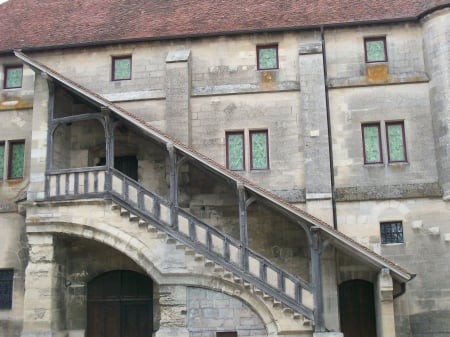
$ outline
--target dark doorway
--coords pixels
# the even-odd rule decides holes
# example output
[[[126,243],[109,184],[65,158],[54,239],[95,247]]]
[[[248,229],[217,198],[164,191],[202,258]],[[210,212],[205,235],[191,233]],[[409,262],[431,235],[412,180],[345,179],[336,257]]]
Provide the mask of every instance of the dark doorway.
[[[345,337],[377,337],[376,330],[375,310],[374,301],[374,291],[373,284],[369,282],[361,280],[353,280],[342,283],[339,287],[339,297],[340,317],[341,329]]]
[[[136,181],[137,181],[138,177],[138,161],[136,157],[137,156],[119,156],[114,158],[114,168],[131,178]],[[106,164],[106,160],[103,156],[97,166],[102,166]]]
[[[133,271],[128,271],[121,270],[108,272],[97,277],[88,283],[87,303],[87,322],[86,337],[146,337],[151,336],[153,328],[153,315],[152,311],[153,305],[153,283],[151,279],[144,275]]]

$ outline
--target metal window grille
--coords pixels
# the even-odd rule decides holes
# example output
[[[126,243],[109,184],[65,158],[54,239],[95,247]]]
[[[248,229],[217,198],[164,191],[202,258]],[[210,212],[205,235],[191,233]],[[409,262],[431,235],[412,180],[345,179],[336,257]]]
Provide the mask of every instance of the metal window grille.
[[[380,224],[381,236],[381,243],[384,244],[399,243],[403,243],[403,231],[402,222],[396,221],[398,222],[384,222]]]
[[[12,307],[12,301],[13,279],[13,275],[14,273],[12,269],[8,269],[10,270],[0,270],[0,309],[11,309]]]

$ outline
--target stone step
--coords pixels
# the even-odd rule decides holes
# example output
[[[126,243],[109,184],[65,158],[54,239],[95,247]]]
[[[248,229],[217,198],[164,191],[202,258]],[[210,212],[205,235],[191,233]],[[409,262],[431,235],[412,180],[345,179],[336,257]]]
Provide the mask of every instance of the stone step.
[[[121,207],[120,210],[120,215],[122,216],[126,216],[130,214],[130,211],[129,213],[128,209]]]

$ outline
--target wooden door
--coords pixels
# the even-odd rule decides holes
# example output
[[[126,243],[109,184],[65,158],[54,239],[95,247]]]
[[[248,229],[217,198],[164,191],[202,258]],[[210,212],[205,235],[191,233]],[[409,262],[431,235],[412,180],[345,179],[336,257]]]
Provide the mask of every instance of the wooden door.
[[[87,308],[87,322],[86,337],[144,337],[151,336],[153,328],[152,298],[153,290],[152,280],[144,275],[131,271],[113,271],[101,275],[91,281],[88,285]]]
[[[376,325],[374,299],[374,289],[372,283],[361,280],[352,280],[342,283],[339,287],[339,299],[340,315],[341,329],[345,337],[377,337],[376,330]]]

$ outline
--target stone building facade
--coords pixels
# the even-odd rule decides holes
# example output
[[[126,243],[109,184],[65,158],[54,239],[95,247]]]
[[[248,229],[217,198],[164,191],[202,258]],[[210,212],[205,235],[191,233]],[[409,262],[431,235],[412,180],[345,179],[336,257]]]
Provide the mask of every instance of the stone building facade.
[[[51,6],[37,1],[10,0],[0,5],[0,146],[0,336],[87,336],[182,336],[205,337],[251,336],[442,337],[450,334],[450,57],[450,7],[448,1],[336,2],[316,5],[302,1],[179,2],[57,1]]]

